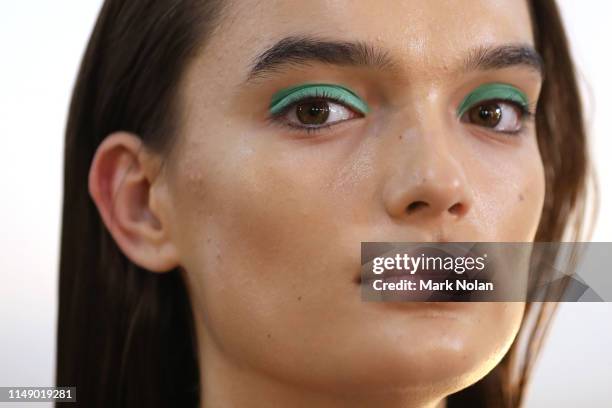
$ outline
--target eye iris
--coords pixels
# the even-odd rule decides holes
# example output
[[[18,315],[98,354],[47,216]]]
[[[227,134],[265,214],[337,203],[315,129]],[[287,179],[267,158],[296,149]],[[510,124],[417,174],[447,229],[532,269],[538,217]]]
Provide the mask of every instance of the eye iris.
[[[325,101],[309,101],[307,102],[303,102],[297,105],[297,110],[296,114],[299,120],[304,124],[317,125],[325,123],[329,116],[330,111],[329,104]]]
[[[501,120],[502,116],[502,110],[499,105],[494,103],[489,104],[481,105],[471,110],[469,115],[472,122],[479,125],[489,127],[494,127],[498,125]]]

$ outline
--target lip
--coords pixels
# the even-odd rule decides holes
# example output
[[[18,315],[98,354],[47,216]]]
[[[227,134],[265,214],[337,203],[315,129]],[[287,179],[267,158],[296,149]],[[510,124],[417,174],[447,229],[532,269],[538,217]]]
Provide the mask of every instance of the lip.
[[[379,279],[383,279],[393,277],[403,277],[405,278],[416,275],[430,279],[443,279],[459,275],[468,279],[475,279],[478,275],[479,271],[476,272],[468,270],[461,274],[457,274],[453,270],[443,269],[424,269],[420,267],[414,271],[402,269],[393,268],[385,269],[384,276],[373,274],[373,259],[380,257],[395,257],[395,255],[406,256],[415,258],[420,256],[450,258],[469,257],[474,258],[486,256],[474,246],[466,248],[448,243],[444,243],[444,249],[434,246],[440,243],[420,243],[416,247],[411,243],[406,243],[411,245],[410,250],[402,249],[398,249],[398,245],[407,245],[400,243],[396,244],[386,243],[372,243],[378,245],[377,249],[371,250],[363,257],[360,274],[355,279],[357,283],[367,282]]]
[[[486,256],[480,252],[474,243],[446,243],[374,243],[362,248],[362,263],[360,272],[355,281],[365,290],[369,290],[377,279],[387,283],[397,283],[401,281],[412,282],[427,280],[437,283],[451,282],[460,279],[471,281],[478,279],[479,282],[493,282],[487,278],[491,276],[493,265],[488,264],[484,270],[466,270],[460,274],[456,273],[453,269],[424,269],[420,267],[415,270],[398,269],[394,266],[386,270],[381,275],[373,274],[373,263],[375,258],[382,257],[389,257],[393,258],[397,255],[412,257],[439,257],[443,259],[465,257],[475,258]],[[391,294],[392,300],[400,296],[398,300],[421,301],[471,301],[475,291],[467,290],[428,290],[424,289],[401,294],[397,293]]]

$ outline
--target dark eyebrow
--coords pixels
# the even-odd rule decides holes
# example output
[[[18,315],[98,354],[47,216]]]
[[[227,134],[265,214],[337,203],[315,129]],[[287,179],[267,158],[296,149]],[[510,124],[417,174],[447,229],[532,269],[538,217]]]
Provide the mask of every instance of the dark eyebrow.
[[[365,66],[389,70],[393,69],[397,64],[389,55],[387,51],[373,46],[361,41],[333,41],[304,36],[291,36],[282,39],[256,57],[253,62],[247,76],[247,81],[277,70],[282,66],[287,64],[304,65],[314,62],[326,63],[335,65],[358,66]]]
[[[528,67],[533,69],[543,76],[543,60],[539,53],[532,46],[524,44],[503,45],[496,47],[479,47],[470,52],[464,63],[464,71],[500,69],[520,65]]]
[[[393,59],[389,51],[361,41],[340,41],[328,40],[307,36],[289,36],[280,40],[256,57],[251,64],[247,77],[247,82],[270,73],[276,72],[286,65],[308,65],[315,62],[344,66],[366,66],[388,71],[398,69],[401,65],[399,60]],[[515,44],[492,47],[478,47],[469,53],[463,64],[464,71],[499,69],[519,65],[527,66],[542,74],[542,58],[531,45]]]

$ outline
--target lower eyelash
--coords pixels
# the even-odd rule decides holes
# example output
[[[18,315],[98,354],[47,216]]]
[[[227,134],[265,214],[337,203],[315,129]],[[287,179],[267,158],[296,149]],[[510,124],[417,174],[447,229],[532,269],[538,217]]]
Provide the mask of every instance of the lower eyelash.
[[[291,124],[287,123],[275,122],[282,126],[299,132],[304,131],[308,134],[312,134],[323,131],[328,128],[334,127],[333,123],[332,125],[324,125],[315,127],[305,126],[298,126]]]

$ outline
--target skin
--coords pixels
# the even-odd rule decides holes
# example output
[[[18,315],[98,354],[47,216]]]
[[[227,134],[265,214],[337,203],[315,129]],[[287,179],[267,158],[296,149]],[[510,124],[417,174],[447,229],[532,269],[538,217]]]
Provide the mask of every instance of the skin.
[[[469,50],[482,45],[533,44],[527,4],[513,0],[481,1],[364,1],[243,1],[236,2],[207,47],[186,70],[180,85],[181,126],[170,155],[149,151],[136,136],[121,131],[108,136],[99,148],[90,172],[90,191],[102,217],[121,249],[134,262],[156,273],[182,266],[194,311],[199,349],[203,406],[442,407],[445,397],[478,381],[500,361],[517,334],[524,310],[523,303],[363,303],[358,283],[361,241],[533,241],[544,201],[544,175],[533,123],[527,122],[519,135],[505,135],[457,118],[457,110],[467,95],[483,83],[510,83],[536,102],[542,81],[533,70],[521,66],[485,71],[462,72],[460,64]],[[307,67],[288,67],[244,86],[248,64],[266,46],[297,32],[348,40],[364,40],[388,49],[401,63],[399,70],[385,72],[365,67],[343,67],[313,63]],[[371,108],[367,116],[355,116],[313,136],[266,122],[270,99],[280,90],[307,82],[341,84],[355,91]]]

